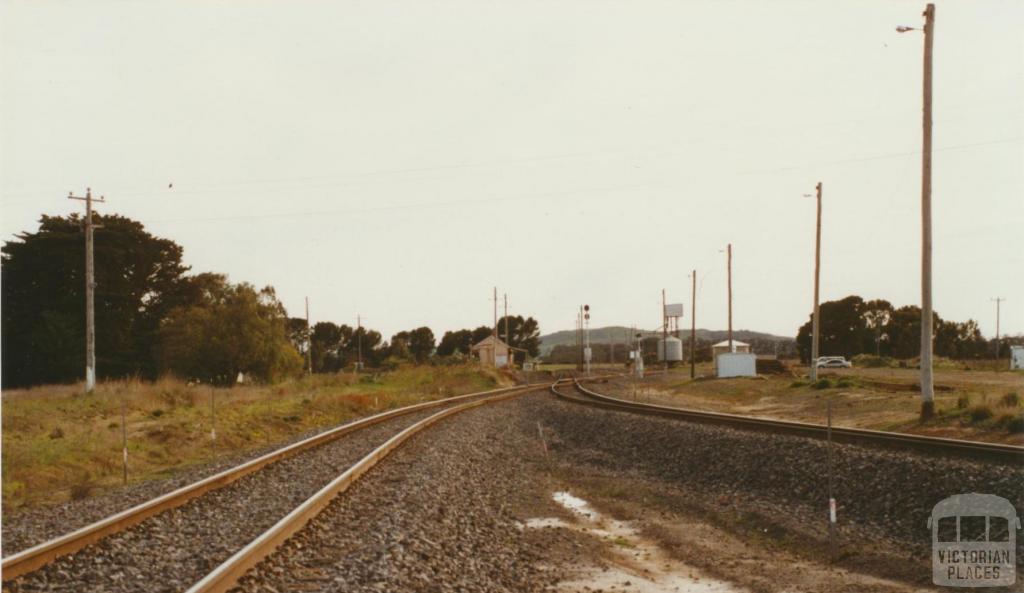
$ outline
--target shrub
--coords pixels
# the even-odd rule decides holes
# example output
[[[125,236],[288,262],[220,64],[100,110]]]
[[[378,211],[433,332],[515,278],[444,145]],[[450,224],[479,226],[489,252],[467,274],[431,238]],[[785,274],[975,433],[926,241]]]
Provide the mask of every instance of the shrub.
[[[1018,407],[1020,404],[1020,398],[1017,392],[1010,392],[1001,397],[1000,404],[1005,407]]]
[[[1003,417],[1004,419],[1002,423],[1006,430],[1011,433],[1016,434],[1024,433],[1024,415],[1019,414],[1015,415],[1007,415]]]
[[[832,381],[828,378],[822,378],[811,384],[811,387],[818,390],[831,388],[833,386]]]
[[[836,385],[837,387],[842,388],[846,388],[855,387],[856,383],[852,379],[843,377],[845,378],[840,379]]]
[[[95,487],[95,484],[92,479],[91,475],[87,472],[83,472],[76,476],[75,481],[71,484],[70,491],[70,498],[73,500],[80,500],[89,497]]]
[[[803,387],[809,384],[808,383],[808,382],[803,380],[794,380],[790,385],[791,388],[796,388]]]
[[[994,416],[992,409],[986,405],[976,405],[968,410],[968,415],[969,419],[972,424],[978,424],[986,421],[990,419]]]
[[[956,406],[957,408],[962,410],[967,408],[970,404],[970,399],[968,395],[963,395],[958,398]]]

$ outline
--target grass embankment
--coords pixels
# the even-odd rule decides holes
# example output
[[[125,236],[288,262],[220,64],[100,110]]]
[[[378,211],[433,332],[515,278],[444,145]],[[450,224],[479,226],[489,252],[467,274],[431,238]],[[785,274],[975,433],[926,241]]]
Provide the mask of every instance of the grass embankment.
[[[915,369],[881,368],[862,368],[823,371],[821,379],[814,385],[803,376],[773,375],[749,378],[689,380],[688,369],[674,369],[667,375],[653,375],[637,386],[637,399],[665,405],[820,423],[825,423],[828,400],[833,402],[833,417],[836,425],[1024,445],[1024,373],[1008,371],[964,370],[960,368],[936,369],[936,416],[927,422],[920,423],[919,371]],[[613,390],[628,398],[633,398],[633,386],[629,381],[617,380]],[[697,373],[710,376],[713,372],[709,365],[700,365]],[[807,369],[795,369],[795,375],[800,375]]]
[[[99,384],[93,394],[85,395],[81,384],[6,391],[2,395],[2,493],[4,514],[25,507],[84,497],[122,483],[122,448],[121,405],[126,407],[130,481],[158,478],[213,458],[211,400],[215,401],[216,451],[219,456],[234,455],[285,440],[307,430],[339,424],[350,419],[417,402],[511,385],[510,379],[496,372],[473,365],[446,367],[410,367],[379,374],[318,375],[276,385],[217,388],[167,378],[153,383],[137,381],[113,381]]]

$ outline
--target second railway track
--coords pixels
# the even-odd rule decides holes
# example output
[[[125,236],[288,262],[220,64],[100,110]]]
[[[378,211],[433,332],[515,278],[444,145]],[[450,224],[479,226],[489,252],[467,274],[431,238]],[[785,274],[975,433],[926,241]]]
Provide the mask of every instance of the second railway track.
[[[219,565],[252,543],[319,491],[369,455],[387,455],[378,449],[398,434],[438,414],[439,409],[452,413],[472,405],[544,388],[540,385],[509,388],[428,402],[354,422],[251,461],[68,534],[3,559],[4,592],[51,591],[154,591],[181,592],[208,576]],[[224,590],[222,578],[216,587],[201,590]]]
[[[603,394],[583,386],[579,380],[572,380],[571,387],[579,396],[570,396],[559,390],[560,385],[552,385],[550,389],[557,396],[568,401],[619,411],[657,416],[707,424],[715,424],[737,428],[800,436],[817,439],[828,439],[829,428],[824,425],[671,407],[628,401]],[[929,454],[972,458],[1012,465],[1024,466],[1024,447],[1003,444],[940,438],[909,434],[832,426],[831,431],[832,440],[843,443],[898,449],[908,449]]]

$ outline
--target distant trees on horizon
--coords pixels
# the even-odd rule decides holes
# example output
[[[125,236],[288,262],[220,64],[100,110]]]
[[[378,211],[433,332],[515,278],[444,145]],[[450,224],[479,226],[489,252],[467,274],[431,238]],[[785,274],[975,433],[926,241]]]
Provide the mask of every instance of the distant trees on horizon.
[[[308,347],[314,373],[352,369],[360,354],[367,367],[386,367],[404,363],[422,364],[438,357],[456,359],[469,356],[471,346],[493,333],[489,326],[445,332],[438,344],[433,331],[426,326],[396,333],[386,342],[378,331],[321,321],[307,331],[305,319],[290,318],[271,285],[259,289],[248,283],[231,283],[224,274],[207,273],[192,275],[182,261],[183,248],[171,240],[150,235],[141,223],[118,215],[94,214],[95,230],[97,372],[101,379],[136,377],[153,380],[165,373],[219,385],[232,385],[240,372],[253,381],[272,382],[302,374]],[[85,370],[84,242],[78,213],[64,217],[42,216],[38,231],[21,233],[0,248],[2,348],[2,388],[81,381]],[[539,326],[534,318],[508,317],[511,345],[536,356],[539,351]],[[498,326],[504,340],[504,317]]]
[[[921,337],[921,309],[914,305],[895,307],[888,301],[880,299],[866,301],[855,294],[839,300],[825,302],[820,305],[821,319],[819,350],[821,356],[843,356],[850,358],[859,354],[875,355],[900,359],[911,359],[920,355]],[[955,322],[943,319],[934,312],[934,351],[936,355],[956,359],[991,358],[995,356],[995,344],[983,336],[976,321]],[[806,362],[810,361],[812,318],[799,328],[796,340],[801,360]],[[1002,337],[1000,356],[1008,356],[1010,343],[1024,343],[1024,337]]]

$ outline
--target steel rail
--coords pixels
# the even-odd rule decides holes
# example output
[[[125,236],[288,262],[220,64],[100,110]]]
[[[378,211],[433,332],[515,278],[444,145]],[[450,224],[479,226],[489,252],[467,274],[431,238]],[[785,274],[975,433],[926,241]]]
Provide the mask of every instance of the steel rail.
[[[380,413],[342,425],[289,445],[137,505],[66,534],[59,536],[3,558],[2,563],[2,581],[5,582],[38,569],[65,555],[71,554],[108,536],[122,531],[164,511],[178,507],[209,492],[223,488],[243,477],[258,471],[273,463],[335,440],[351,433],[397,417],[478,397],[543,388],[543,384],[517,386],[467,394],[411,405]]]
[[[555,395],[572,402],[632,413],[638,413],[695,422],[776,433],[781,433],[826,440],[828,430],[825,425],[689,409],[627,401],[596,392],[582,386],[578,380],[574,380],[573,385],[581,393],[593,399],[589,401],[564,395],[553,384],[550,389]],[[832,426],[832,437],[834,441],[851,444],[902,449],[912,449],[930,454],[962,456],[1013,465],[1024,465],[1024,447],[1004,444],[990,443],[854,428],[847,428]]]
[[[338,496],[344,492],[364,474],[410,438],[442,419],[476,407],[522,395],[524,391],[520,390],[515,392],[495,395],[442,410],[406,428],[375,449],[301,504],[271,527],[188,589],[185,593],[223,593],[235,587],[239,579],[293,535],[300,531]],[[533,385],[532,389],[543,388],[543,385]],[[569,380],[560,378],[555,384]]]

